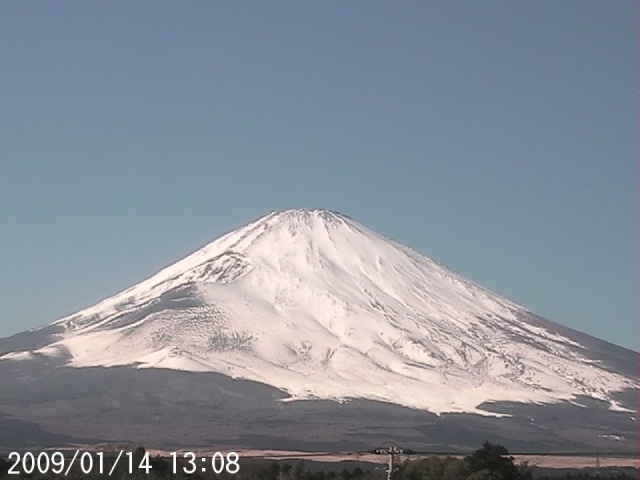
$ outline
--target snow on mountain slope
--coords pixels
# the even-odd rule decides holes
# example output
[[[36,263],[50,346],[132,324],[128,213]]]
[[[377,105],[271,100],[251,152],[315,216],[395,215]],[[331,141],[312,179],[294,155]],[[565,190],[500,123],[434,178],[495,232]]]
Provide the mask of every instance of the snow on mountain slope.
[[[223,236],[144,281],[75,314],[53,322],[65,329],[56,342],[36,352],[48,355],[71,354],[70,365],[78,367],[128,365],[195,371],[210,371],[266,383],[289,392],[291,399],[326,398],[333,399],[368,398],[436,412],[470,412],[490,414],[476,407],[485,401],[556,402],[584,395],[610,402],[611,408],[618,408],[610,393],[637,386],[636,380],[613,372],[587,357],[579,343],[526,321],[529,312],[406,247],[374,233],[346,216],[324,210],[290,210],[271,214]],[[18,352],[2,358],[17,360],[29,357]]]

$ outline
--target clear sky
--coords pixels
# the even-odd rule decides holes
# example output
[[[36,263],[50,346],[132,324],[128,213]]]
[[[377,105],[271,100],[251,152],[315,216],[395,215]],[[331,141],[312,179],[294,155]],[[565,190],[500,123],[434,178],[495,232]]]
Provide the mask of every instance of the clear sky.
[[[637,248],[638,186],[638,15],[635,1],[269,1],[3,2],[0,23],[0,337],[42,325],[124,289],[223,234],[273,210],[298,207],[335,209],[550,319],[629,348],[638,349]]]

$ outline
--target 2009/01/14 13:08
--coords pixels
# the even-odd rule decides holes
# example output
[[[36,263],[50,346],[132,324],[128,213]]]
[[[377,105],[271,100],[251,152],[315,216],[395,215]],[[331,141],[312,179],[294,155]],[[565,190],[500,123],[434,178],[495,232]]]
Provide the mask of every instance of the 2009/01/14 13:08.
[[[72,456],[68,456],[61,451],[44,451],[37,454],[30,452],[11,452],[8,457],[9,463],[9,468],[7,473],[11,475],[30,474],[38,472],[42,474],[62,474],[66,476],[73,471],[79,471],[85,474],[118,475],[118,471],[123,469],[129,474],[139,471],[149,474],[154,468],[153,462],[150,458],[149,451],[137,456],[134,452],[120,450],[117,456],[111,458],[115,460],[110,463],[104,452],[96,452],[76,450]],[[224,472],[235,474],[239,472],[239,455],[235,452],[230,452],[225,455],[219,451],[208,456],[198,457],[194,452],[173,452],[169,453],[171,471],[174,476],[180,471],[185,474],[192,474],[198,472],[220,474]]]

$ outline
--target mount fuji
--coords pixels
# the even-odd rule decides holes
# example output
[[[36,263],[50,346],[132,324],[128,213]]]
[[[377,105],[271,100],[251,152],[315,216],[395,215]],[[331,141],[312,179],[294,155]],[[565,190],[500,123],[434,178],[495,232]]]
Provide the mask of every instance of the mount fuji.
[[[604,445],[637,440],[637,354],[542,318],[403,245],[375,233],[345,215],[326,210],[289,210],[270,214],[225,235],[134,286],[50,325],[0,340],[0,374],[13,385],[0,393],[0,422],[25,422],[47,431],[54,443],[68,437],[102,440],[164,438],[167,444],[204,442],[207,435],[189,435],[197,430],[195,418],[209,418],[231,443],[256,446],[269,436],[326,443],[330,437],[343,442],[359,434],[381,436],[394,425],[403,438],[435,445],[465,445],[464,440],[420,440],[411,422],[450,432],[466,424],[467,431],[517,438],[526,430],[535,444]],[[87,428],[77,412],[90,416],[91,407],[102,412],[108,428]],[[126,432],[132,418],[122,414],[132,394],[136,399],[136,433]],[[310,421],[314,417],[316,434],[306,437],[292,425]],[[178,413],[180,427],[160,428]],[[72,391],[75,416],[63,406]]]

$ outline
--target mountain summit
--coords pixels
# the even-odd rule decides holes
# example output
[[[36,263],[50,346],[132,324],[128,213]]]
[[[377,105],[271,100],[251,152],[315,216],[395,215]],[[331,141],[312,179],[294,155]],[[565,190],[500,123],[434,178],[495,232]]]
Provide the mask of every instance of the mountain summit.
[[[326,210],[289,210],[270,214],[225,235],[138,284],[77,313],[53,322],[60,330],[52,342],[39,349],[6,353],[0,360],[24,360],[36,355],[64,358],[67,365],[77,367],[129,365],[139,367],[216,373],[270,385],[288,393],[290,399],[370,399],[437,413],[454,412],[493,414],[479,406],[488,402],[555,403],[586,397],[606,402],[611,410],[624,410],[612,394],[637,386],[637,380],[590,353],[583,336],[545,320],[404,246],[375,233],[345,215]]]

